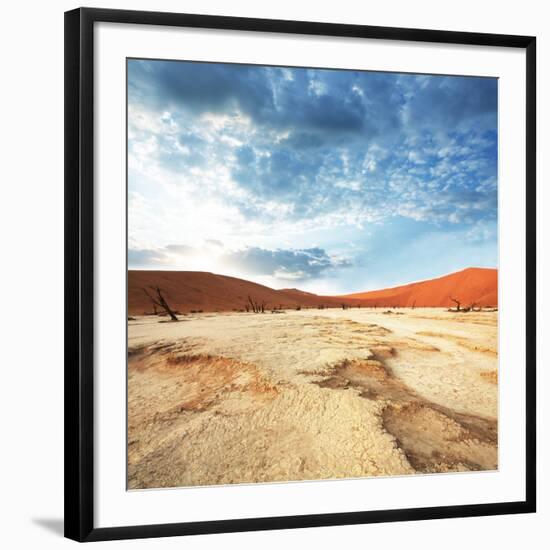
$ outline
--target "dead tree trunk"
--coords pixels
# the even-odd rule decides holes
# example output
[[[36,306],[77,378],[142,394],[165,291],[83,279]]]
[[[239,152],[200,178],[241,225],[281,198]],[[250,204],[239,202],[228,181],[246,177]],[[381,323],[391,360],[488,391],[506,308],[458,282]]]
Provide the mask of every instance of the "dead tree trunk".
[[[149,293],[146,288],[143,288],[144,293],[147,295],[152,302],[154,307],[158,306],[164,310],[170,317],[172,321],[179,321],[174,311],[170,307],[166,301],[162,294],[162,289],[157,286],[150,286],[150,289],[156,293],[156,296]]]
[[[248,300],[250,304],[251,310],[252,308],[253,313],[258,313],[258,306],[256,302],[249,296],[248,295]]]
[[[450,296],[450,300],[454,302],[456,305],[456,311],[460,311],[460,301],[457,300],[451,297]]]
[[[250,296],[247,296],[250,307],[254,313],[265,313],[265,309],[267,305],[267,302],[263,301],[260,303],[254,299]]]

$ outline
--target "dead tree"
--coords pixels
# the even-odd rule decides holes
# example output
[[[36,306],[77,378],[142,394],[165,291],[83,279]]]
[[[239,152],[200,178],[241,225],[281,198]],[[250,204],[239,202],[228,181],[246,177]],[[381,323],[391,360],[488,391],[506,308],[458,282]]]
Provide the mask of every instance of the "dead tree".
[[[248,298],[249,306],[247,306],[247,310],[248,312],[248,307],[250,307],[254,313],[265,313],[265,309],[267,304],[264,300],[260,303],[254,299],[249,295],[247,298]]]
[[[460,311],[460,301],[457,300],[451,297],[450,296],[450,300],[454,302],[456,305],[456,311]]]
[[[413,310],[415,309],[416,301],[415,299],[412,304],[412,308]]]
[[[146,288],[142,288],[144,292],[152,302],[156,312],[156,306],[158,306],[164,310],[170,317],[172,321],[179,321],[174,311],[170,307],[166,301],[162,294],[162,289],[157,286],[150,286],[149,288],[155,292],[156,296],[149,293]]]

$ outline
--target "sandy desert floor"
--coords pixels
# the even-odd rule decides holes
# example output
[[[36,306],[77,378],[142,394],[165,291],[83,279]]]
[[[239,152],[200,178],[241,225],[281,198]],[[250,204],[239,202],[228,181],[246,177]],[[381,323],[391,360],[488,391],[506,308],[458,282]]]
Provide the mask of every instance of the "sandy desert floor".
[[[454,313],[441,309],[395,309],[389,314],[380,309],[340,309],[289,311],[280,314],[226,313],[185,315],[177,324],[155,317],[138,317],[128,322],[128,484],[130,489],[390,475],[497,469],[498,464],[497,431],[498,392],[497,369],[497,312]]]

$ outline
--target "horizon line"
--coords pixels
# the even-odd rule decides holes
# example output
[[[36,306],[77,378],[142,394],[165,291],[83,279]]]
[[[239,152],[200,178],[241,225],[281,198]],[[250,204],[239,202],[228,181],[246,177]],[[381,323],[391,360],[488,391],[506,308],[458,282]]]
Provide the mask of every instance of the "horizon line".
[[[330,295],[326,294],[317,294],[313,292],[305,291],[297,287],[291,287],[273,288],[261,283],[231,275],[226,275],[209,271],[173,269],[127,268],[127,272],[133,271],[171,273],[171,272],[188,273],[201,273],[231,278],[240,280],[261,286],[268,289],[277,291],[288,290],[295,290],[307,294],[324,297],[352,297],[353,295],[397,289],[401,287],[437,280],[455,274],[470,270],[487,270],[498,271],[498,267],[488,267],[470,266],[454,271],[445,273],[445,274],[432,277],[403,283],[392,286],[368,290],[351,292],[347,293]]]

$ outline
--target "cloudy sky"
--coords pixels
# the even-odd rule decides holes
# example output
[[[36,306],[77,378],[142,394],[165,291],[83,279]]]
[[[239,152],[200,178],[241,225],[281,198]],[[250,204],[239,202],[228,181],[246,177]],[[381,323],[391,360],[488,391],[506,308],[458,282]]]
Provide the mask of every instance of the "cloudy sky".
[[[497,81],[493,79],[165,61],[128,60],[128,257],[130,269],[200,270],[241,277],[277,288],[295,287],[318,293],[342,293],[379,288],[437,276],[471,266],[497,266]]]

